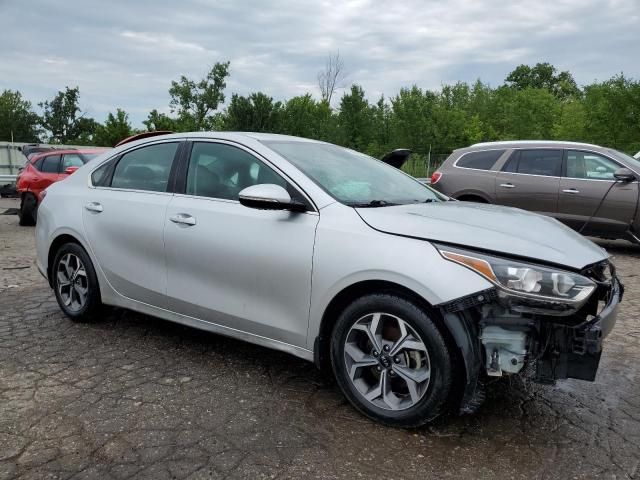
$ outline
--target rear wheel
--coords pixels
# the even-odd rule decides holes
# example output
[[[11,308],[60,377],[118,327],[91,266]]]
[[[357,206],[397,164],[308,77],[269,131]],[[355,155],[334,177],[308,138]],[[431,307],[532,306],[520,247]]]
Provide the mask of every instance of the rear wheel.
[[[390,426],[407,427],[416,427],[432,421],[442,413],[450,393],[453,380],[453,361],[445,340],[428,313],[411,301],[389,294],[375,294],[360,298],[347,307],[337,320],[332,337],[331,350],[332,366],[340,388],[355,408],[370,418]]]
[[[37,217],[37,200],[35,196],[30,193],[26,193],[22,198],[20,208],[18,212],[20,226],[31,226],[35,225]]]
[[[479,203],[489,203],[484,198],[474,195],[464,195],[460,197],[459,196],[458,200],[461,201]]]
[[[82,247],[74,243],[68,243],[61,246],[56,254],[51,272],[53,277],[52,282],[57,302],[65,314],[72,320],[84,322],[93,320],[98,313],[102,306],[96,273],[89,257]]]

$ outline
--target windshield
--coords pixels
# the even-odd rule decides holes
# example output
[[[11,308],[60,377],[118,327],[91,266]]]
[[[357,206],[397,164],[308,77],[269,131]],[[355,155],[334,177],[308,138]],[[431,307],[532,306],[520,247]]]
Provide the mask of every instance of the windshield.
[[[632,156],[616,150],[610,149],[609,151],[616,157],[620,159],[624,160],[630,164],[632,168],[639,169],[640,169],[640,159],[636,158]]]
[[[339,202],[352,206],[363,207],[378,207],[414,203],[421,203],[446,200],[444,196],[432,190],[399,170],[373,158],[355,151],[325,143],[289,141],[263,141],[263,143],[293,164]]]

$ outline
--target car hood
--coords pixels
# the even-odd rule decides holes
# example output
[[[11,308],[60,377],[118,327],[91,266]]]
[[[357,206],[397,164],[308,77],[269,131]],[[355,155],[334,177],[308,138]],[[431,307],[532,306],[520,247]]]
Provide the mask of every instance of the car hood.
[[[466,202],[448,201],[376,208],[360,208],[356,211],[368,225],[377,230],[387,233],[464,246],[494,252],[498,254],[525,257],[543,262],[566,266],[578,270],[609,257],[604,249],[552,218],[514,208]]]

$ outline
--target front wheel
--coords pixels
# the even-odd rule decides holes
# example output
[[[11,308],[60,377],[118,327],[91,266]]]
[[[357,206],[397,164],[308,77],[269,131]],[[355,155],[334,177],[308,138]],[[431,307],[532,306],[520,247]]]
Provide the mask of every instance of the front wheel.
[[[73,243],[67,243],[60,247],[56,254],[51,272],[53,277],[52,282],[57,302],[64,313],[73,321],[85,322],[93,320],[98,313],[102,306],[97,277],[91,261],[87,253],[80,245]]]
[[[444,338],[428,313],[411,301],[389,294],[374,294],[357,299],[343,311],[335,325],[331,343],[331,357],[334,373],[342,391],[355,408],[368,417],[387,425],[399,427],[416,427],[432,421],[442,413],[450,393],[453,380],[453,365],[452,358]]]

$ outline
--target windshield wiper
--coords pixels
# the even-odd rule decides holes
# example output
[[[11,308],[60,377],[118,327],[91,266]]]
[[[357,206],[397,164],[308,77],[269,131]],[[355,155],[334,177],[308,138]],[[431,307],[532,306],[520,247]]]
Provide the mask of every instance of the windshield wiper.
[[[389,201],[376,199],[369,202],[355,203],[349,203],[349,206],[356,208],[371,208],[391,206],[398,205],[397,203],[387,202]]]

